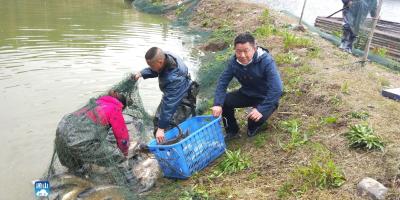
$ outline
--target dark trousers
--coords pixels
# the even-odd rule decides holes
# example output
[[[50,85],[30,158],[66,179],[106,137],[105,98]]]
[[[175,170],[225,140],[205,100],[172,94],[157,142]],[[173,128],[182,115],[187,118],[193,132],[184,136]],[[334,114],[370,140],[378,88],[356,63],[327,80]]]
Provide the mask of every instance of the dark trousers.
[[[231,92],[226,95],[225,101],[223,107],[223,111],[222,115],[225,119],[226,117],[226,123],[224,119],[223,121],[226,128],[226,132],[229,133],[233,134],[238,133],[239,129],[235,116],[235,108],[254,107],[255,107],[263,101],[264,100],[260,98],[256,98],[245,95],[239,91],[237,90],[238,91]],[[264,115],[263,116],[258,122],[248,119],[248,129],[250,130],[254,130],[263,124],[269,117],[274,111],[276,107],[273,109],[260,114]]]
[[[343,34],[341,42],[342,44],[341,43],[342,48],[350,50],[352,50],[354,41],[355,41],[357,37],[356,33],[355,35],[351,29],[349,24],[344,24],[343,27]]]
[[[349,8],[345,8],[343,11],[343,19],[344,21],[342,38],[341,43],[341,48],[348,50],[352,50],[354,41],[356,40],[357,36],[358,35],[354,33],[351,28],[350,17],[351,19],[351,14]]]

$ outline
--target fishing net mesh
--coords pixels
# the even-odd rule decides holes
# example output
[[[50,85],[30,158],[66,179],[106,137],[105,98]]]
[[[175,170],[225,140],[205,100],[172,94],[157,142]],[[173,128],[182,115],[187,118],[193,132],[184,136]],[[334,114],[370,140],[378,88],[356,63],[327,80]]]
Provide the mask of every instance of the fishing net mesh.
[[[94,191],[94,195],[99,195],[101,192],[93,190],[93,188],[106,185],[116,187],[110,187],[106,190],[111,194],[103,194],[98,199],[104,199],[109,197],[112,199],[137,199],[136,194],[145,187],[133,175],[132,168],[136,163],[140,161],[134,151],[129,151],[128,159],[126,160],[121,152],[117,147],[115,138],[110,127],[98,125],[86,117],[88,113],[93,113],[97,120],[98,114],[96,111],[96,99],[108,93],[104,93],[98,97],[92,99],[82,108],[75,112],[75,115],[65,115],[58,125],[54,147],[54,152],[49,166],[42,179],[49,180],[54,195],[49,199],[55,199],[60,198],[67,193],[78,190],[82,196],[82,192],[91,193],[90,188]],[[147,142],[152,136],[153,125],[151,117],[146,113],[141,99],[139,94],[137,82],[130,75],[110,89],[117,91],[127,97],[127,106],[123,112],[124,117],[129,133],[131,141],[138,141]],[[131,147],[136,144],[131,143]]]

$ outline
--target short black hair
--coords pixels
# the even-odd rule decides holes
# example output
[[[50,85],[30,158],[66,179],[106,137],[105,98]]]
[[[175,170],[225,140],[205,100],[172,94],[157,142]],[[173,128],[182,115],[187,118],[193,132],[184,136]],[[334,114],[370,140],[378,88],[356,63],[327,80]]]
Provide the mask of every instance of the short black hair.
[[[126,95],[124,95],[120,93],[118,93],[117,97],[118,101],[119,101],[123,104],[123,108],[124,110],[127,105],[127,100],[125,96]]]
[[[236,37],[234,40],[234,46],[236,46],[238,44],[244,44],[248,42],[253,45],[255,44],[255,38],[248,32],[244,32],[246,33],[242,33],[237,36]]]
[[[159,49],[158,47],[153,47],[151,48],[146,52],[145,57],[146,60],[150,60],[154,59],[155,55],[156,56]]]

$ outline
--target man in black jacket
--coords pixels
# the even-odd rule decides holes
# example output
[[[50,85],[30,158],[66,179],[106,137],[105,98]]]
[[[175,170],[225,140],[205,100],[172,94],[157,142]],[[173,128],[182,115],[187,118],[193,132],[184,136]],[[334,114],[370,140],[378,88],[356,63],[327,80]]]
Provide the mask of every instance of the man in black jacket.
[[[235,53],[228,62],[228,65],[220,77],[218,81],[214,99],[214,105],[212,108],[213,115],[217,117],[222,114],[227,120],[226,126],[227,140],[236,136],[239,130],[234,113],[234,108],[251,107],[251,111],[247,114],[248,122],[247,136],[251,137],[255,135],[260,127],[269,117],[277,107],[283,90],[282,82],[274,60],[266,49],[256,46],[254,37],[249,33],[244,33],[237,36],[234,41]],[[228,93],[226,93],[226,89],[234,76],[242,86],[239,90]]]

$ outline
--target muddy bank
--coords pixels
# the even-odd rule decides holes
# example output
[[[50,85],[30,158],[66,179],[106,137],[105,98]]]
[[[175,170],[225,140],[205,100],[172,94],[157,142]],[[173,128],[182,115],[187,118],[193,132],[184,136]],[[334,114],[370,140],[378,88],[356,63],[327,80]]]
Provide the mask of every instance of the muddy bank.
[[[205,170],[186,181],[173,181],[162,178],[157,188],[147,197],[154,198],[176,199],[176,193],[183,197],[193,197],[225,199],[363,199],[357,195],[355,186],[363,178],[368,176],[378,180],[390,189],[387,199],[394,199],[399,196],[398,183],[398,158],[395,153],[390,153],[385,156],[385,152],[395,152],[400,144],[400,120],[398,116],[400,112],[400,106],[398,102],[383,98],[380,94],[383,87],[400,87],[399,74],[371,62],[365,67],[360,66],[358,58],[343,52],[329,42],[310,32],[294,31],[292,24],[296,23],[295,19],[260,5],[228,0],[215,1],[203,0],[198,2],[189,15],[185,16],[189,28],[196,30],[207,30],[211,32],[210,37],[199,46],[204,50],[205,55],[197,77],[202,87],[201,97],[209,99],[203,102],[206,108],[212,104],[213,91],[218,76],[225,66],[226,60],[233,54],[232,42],[237,33],[248,31],[255,35],[259,45],[269,49],[277,64],[284,82],[285,92],[278,109],[269,120],[262,133],[253,138],[246,138],[244,111],[239,109],[237,113],[242,129],[242,138],[228,143],[228,149],[234,151],[241,149],[241,155],[251,160],[251,166],[231,174],[225,174],[218,177],[213,176],[219,169],[226,157],[222,157]],[[345,136],[350,127],[357,124],[368,125],[385,144],[384,152],[377,150],[354,149],[349,147],[349,141]],[[164,15],[173,20],[179,19],[186,9],[183,5],[180,12],[171,11]],[[317,179],[325,176],[323,183],[315,182],[311,183],[306,180]],[[238,84],[234,82],[230,85],[231,89],[237,88]]]

